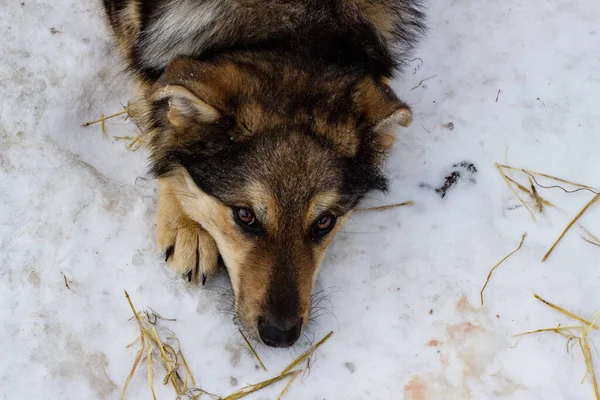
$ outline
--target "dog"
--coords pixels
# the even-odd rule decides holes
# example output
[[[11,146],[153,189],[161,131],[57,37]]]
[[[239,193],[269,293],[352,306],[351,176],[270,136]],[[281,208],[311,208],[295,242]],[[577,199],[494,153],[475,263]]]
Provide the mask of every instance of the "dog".
[[[250,335],[271,347],[289,347],[297,341],[307,323],[311,307],[311,296],[327,246],[362,198],[371,190],[387,190],[382,164],[395,139],[396,125],[407,127],[411,121],[411,109],[395,95],[388,83],[402,67],[425,30],[425,14],[420,0],[103,0],[107,18],[141,97],[135,115],[148,138],[151,171],[159,181],[158,244],[170,266],[193,282],[203,282],[217,272],[221,258],[232,284],[238,321]]]

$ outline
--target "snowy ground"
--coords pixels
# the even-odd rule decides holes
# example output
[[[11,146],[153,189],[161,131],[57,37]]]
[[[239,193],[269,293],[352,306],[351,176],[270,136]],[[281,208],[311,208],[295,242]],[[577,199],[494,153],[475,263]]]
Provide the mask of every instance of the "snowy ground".
[[[370,196],[365,207],[412,200],[416,205],[379,213],[356,214],[335,241],[325,262],[319,285],[330,293],[330,310],[315,321],[303,341],[290,350],[257,348],[270,372],[258,370],[229,316],[223,312],[219,294],[228,284],[223,276],[200,288],[187,285],[168,271],[155,245],[156,184],[137,177],[145,177],[145,153],[128,151],[112,136],[135,135],[135,126],[118,118],[107,123],[109,138],[104,138],[97,126],[82,129],[81,123],[118,110],[132,97],[95,0],[0,0],[0,252],[3,258],[0,268],[0,399],[117,399],[135,356],[135,349],[124,348],[137,334],[122,289],[128,290],[138,308],[149,307],[177,321],[167,325],[178,334],[184,352],[203,389],[225,395],[246,384],[263,380],[290,362],[312,342],[334,329],[334,337],[318,351],[309,377],[293,384],[288,399],[594,399],[590,381],[579,384],[586,370],[580,350],[566,354],[566,340],[553,333],[522,338],[517,348],[511,334],[573,322],[534,299],[533,292],[589,319],[600,307],[600,248],[581,240],[582,229],[575,225],[545,264],[539,261],[569,221],[593,195],[585,192],[567,195],[558,189],[540,189],[540,193],[558,207],[544,210],[535,223],[496,172],[495,160],[600,187],[600,24],[600,2],[592,0],[492,1],[432,1],[429,9],[431,33],[405,75],[393,83],[397,93],[414,107],[415,124],[401,133],[389,163],[392,193]],[[465,161],[476,165],[475,183],[463,178],[443,199],[423,184],[439,187],[456,163]],[[485,307],[479,304],[479,293],[490,267],[516,247],[523,232],[529,233],[522,249],[497,269],[485,293]],[[150,399],[143,364],[129,387],[128,399]],[[591,208],[580,223],[600,236],[600,210]],[[257,399],[275,399],[282,384],[253,396]],[[159,399],[174,398],[172,390],[157,384]],[[522,174],[512,176],[527,184]]]

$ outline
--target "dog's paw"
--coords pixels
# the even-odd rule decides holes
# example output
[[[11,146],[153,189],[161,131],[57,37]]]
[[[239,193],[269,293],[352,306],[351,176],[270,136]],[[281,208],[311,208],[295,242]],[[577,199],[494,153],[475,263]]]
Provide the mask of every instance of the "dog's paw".
[[[211,235],[197,223],[185,216],[176,203],[168,201],[166,205],[161,197],[161,205],[158,218],[158,244],[165,255],[165,259],[173,270],[181,274],[190,282],[200,282],[204,285],[207,279],[217,272],[219,255],[217,246]]]
[[[167,261],[173,270],[182,274],[190,282],[196,282],[200,279],[203,286],[208,278],[215,274],[218,269],[218,250],[216,244],[213,239],[205,230],[198,226],[195,228],[181,228],[177,230],[174,240],[169,241],[171,244],[162,247],[165,253],[165,261]]]

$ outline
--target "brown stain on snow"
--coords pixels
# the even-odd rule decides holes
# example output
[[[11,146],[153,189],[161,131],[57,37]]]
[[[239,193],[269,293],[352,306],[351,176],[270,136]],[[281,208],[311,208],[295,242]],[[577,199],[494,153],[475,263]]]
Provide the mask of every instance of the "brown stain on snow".
[[[473,306],[469,303],[468,299],[466,296],[462,296],[456,305],[456,312],[459,314],[464,314],[469,312],[474,313],[478,311],[478,309]]]
[[[493,364],[496,356],[507,344],[504,336],[491,329],[486,329],[486,321],[491,323],[497,318],[495,314],[489,315],[487,310],[471,305],[466,296],[462,296],[456,303],[456,312],[460,322],[445,326],[445,338],[432,338],[426,343],[427,347],[438,353],[440,365],[441,372],[425,373],[418,375],[413,375],[404,387],[404,400],[461,400],[474,399],[475,394],[471,390],[478,386],[491,384],[486,380],[489,376],[488,367]],[[515,392],[527,390],[527,387],[504,376],[501,371],[493,376],[492,388],[488,386],[495,398],[510,398],[514,397]],[[457,381],[449,381],[447,374],[455,375],[454,370],[458,372]]]
[[[404,385],[404,400],[428,400],[427,393],[428,389],[427,384],[421,376],[415,375],[408,384]]]
[[[447,328],[447,333],[449,337],[453,340],[462,340],[467,339],[471,337],[475,334],[483,333],[485,331],[482,325],[474,324],[471,322],[467,321],[458,324],[452,325]]]

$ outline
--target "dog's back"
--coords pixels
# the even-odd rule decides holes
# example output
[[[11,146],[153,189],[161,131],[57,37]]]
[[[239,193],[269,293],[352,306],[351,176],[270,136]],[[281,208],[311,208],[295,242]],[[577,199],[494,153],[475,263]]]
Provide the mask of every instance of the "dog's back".
[[[135,74],[144,80],[153,81],[159,76],[172,59],[179,55],[185,55],[200,59],[222,51],[239,48],[247,49],[287,51],[310,58],[316,58],[343,65],[363,66],[372,73],[390,77],[401,64],[424,29],[422,12],[418,0],[104,0],[108,15],[122,50]]]

